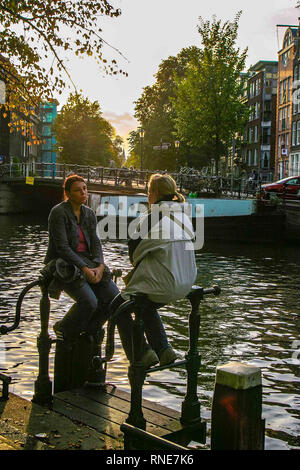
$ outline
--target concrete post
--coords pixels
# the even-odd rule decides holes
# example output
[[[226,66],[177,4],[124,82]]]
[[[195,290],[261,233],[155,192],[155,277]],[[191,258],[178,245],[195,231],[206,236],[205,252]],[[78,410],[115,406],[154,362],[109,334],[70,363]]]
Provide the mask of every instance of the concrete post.
[[[217,367],[215,388],[212,407],[211,440],[211,450],[264,450],[264,421],[261,417],[262,409],[262,393],[261,370],[257,367],[237,362],[233,362]]]

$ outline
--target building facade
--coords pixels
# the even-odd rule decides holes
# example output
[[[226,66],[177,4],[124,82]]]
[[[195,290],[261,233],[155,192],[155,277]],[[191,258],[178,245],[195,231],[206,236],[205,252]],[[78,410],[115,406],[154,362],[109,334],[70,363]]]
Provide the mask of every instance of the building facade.
[[[286,31],[284,36],[282,49],[278,53],[278,75],[277,98],[276,142],[275,159],[275,175],[276,179],[281,179],[294,173],[295,160],[294,159],[297,154],[297,147],[300,147],[300,135],[298,140],[295,130],[295,125],[297,131],[297,117],[298,111],[293,105],[293,94],[294,68],[298,63],[296,55],[298,40],[298,32],[299,28],[294,28],[290,27]],[[299,70],[295,72],[297,77]],[[299,125],[299,134],[300,132],[300,123]]]
[[[276,111],[277,75],[278,61],[260,61],[249,69],[249,73],[246,103],[250,110],[249,120],[246,126],[241,153],[242,158],[248,174],[256,172],[262,181],[273,181],[275,161],[275,145]]]
[[[292,106],[291,140],[290,152],[289,156],[288,171],[289,176],[300,175],[300,44],[299,37],[300,29],[298,29],[298,36],[294,44],[294,51],[293,74]]]

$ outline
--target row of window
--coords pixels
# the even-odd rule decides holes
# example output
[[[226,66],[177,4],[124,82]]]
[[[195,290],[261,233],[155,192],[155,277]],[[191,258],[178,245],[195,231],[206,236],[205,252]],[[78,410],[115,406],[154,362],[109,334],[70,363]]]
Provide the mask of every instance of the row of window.
[[[300,120],[296,122],[293,122],[292,125],[292,131],[291,142],[292,146],[299,145],[300,145]]]
[[[259,118],[260,112],[260,103],[256,102],[255,105],[251,106],[250,109],[249,121],[251,121]]]
[[[257,149],[253,149],[255,150],[248,150],[247,153],[246,158],[246,162],[248,166],[257,166],[259,158]],[[260,167],[263,169],[269,168],[270,156],[270,151],[265,151],[261,152],[261,157]]]
[[[257,79],[252,81],[249,85],[249,97],[250,99],[260,94],[261,86],[261,82],[260,78]]]
[[[288,102],[289,100],[290,102],[291,83],[291,77],[288,77],[288,78],[280,82],[279,89],[279,103],[280,105]]]
[[[290,113],[290,108],[288,105],[287,107],[281,108],[279,111],[279,121],[278,130],[280,131],[287,130],[289,129]]]
[[[253,126],[255,127],[249,127],[248,130],[248,139],[247,137],[248,143],[254,143],[258,142],[258,126]]]

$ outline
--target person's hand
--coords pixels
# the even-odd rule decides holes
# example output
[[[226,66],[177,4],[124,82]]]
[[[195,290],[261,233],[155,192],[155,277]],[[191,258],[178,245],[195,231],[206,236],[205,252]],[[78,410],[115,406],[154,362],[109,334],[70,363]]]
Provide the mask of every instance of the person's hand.
[[[98,282],[96,273],[94,269],[91,269],[86,266],[81,270],[85,273],[84,274],[86,279],[89,283],[95,284]]]
[[[95,279],[96,279],[95,283],[100,282],[102,278],[104,269],[104,265],[102,264],[97,267],[98,268],[93,268],[92,270],[95,274]]]

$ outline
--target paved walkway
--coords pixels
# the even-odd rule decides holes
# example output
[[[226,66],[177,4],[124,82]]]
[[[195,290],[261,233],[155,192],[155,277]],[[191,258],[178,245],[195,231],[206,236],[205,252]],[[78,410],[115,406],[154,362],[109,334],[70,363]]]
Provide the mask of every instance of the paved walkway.
[[[10,393],[8,401],[0,402],[0,450],[98,450],[123,449],[123,435],[120,430],[119,441],[96,431],[96,430],[68,418],[45,407],[40,406]]]

